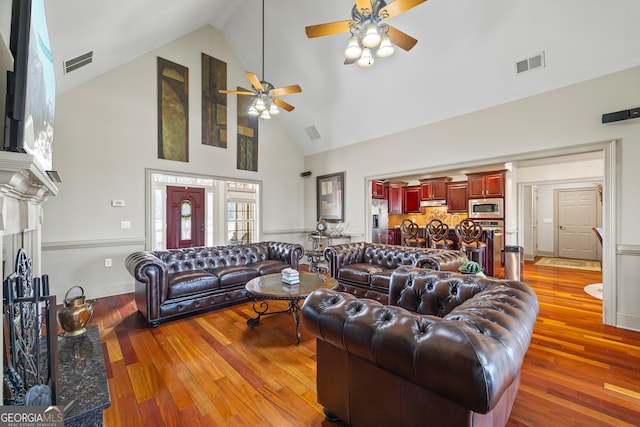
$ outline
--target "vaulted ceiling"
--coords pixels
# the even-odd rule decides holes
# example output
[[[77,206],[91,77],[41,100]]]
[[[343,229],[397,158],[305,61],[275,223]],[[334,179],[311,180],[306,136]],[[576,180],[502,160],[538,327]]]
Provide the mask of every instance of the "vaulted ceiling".
[[[277,86],[300,84],[304,92],[282,98],[296,107],[295,111],[277,116],[306,155],[394,133],[529,96],[640,65],[640,1],[629,0],[429,0],[390,20],[390,24],[417,39],[417,45],[408,52],[398,49],[392,57],[379,60],[369,69],[343,64],[348,33],[310,39],[305,36],[305,26],[350,19],[353,0],[265,0],[265,79]],[[54,60],[60,63],[90,50],[94,50],[94,63],[71,74],[63,74],[61,65],[57,68],[58,93],[69,90],[137,57],[206,25],[220,29],[245,68],[261,77],[261,41],[262,0],[45,0]],[[546,66],[517,75],[515,62],[543,53]],[[321,137],[312,141],[304,129],[314,125]]]

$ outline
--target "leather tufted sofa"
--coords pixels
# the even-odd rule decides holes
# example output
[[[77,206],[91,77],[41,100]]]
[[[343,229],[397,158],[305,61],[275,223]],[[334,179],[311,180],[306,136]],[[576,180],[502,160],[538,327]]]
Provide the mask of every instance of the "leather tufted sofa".
[[[325,249],[324,256],[328,263],[329,274],[339,282],[337,290],[351,293],[359,297],[374,299],[386,304],[388,300],[389,284],[390,278],[395,269],[400,267],[406,270],[413,267],[437,270],[457,271],[460,264],[460,260],[467,257],[462,251],[454,250],[424,248],[379,244],[364,242],[356,242],[330,246]]]
[[[303,247],[297,244],[274,242],[261,242],[251,244],[209,247],[202,247],[156,251],[141,251],[130,254],[125,261],[126,267],[135,280],[135,298],[138,309],[148,326],[153,327],[161,323],[187,315],[246,301],[249,299],[244,286],[248,281],[261,275],[277,273],[287,267],[298,268],[298,264],[304,253]]]
[[[359,299],[350,294],[323,289],[312,292],[306,299],[302,309],[304,326],[317,338],[317,397],[329,420],[341,419],[352,427],[495,426],[506,426],[520,382],[520,370],[531,339],[539,308],[535,291],[524,283],[450,272],[396,270],[391,277],[389,297],[392,305],[385,305],[369,299]]]

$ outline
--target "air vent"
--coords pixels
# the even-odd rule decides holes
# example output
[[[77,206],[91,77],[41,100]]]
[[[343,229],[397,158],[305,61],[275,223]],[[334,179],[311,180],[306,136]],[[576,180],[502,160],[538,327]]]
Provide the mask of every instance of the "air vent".
[[[72,59],[68,60],[64,62],[64,70],[65,74],[75,70],[91,63],[93,58],[93,51],[89,52]]]
[[[545,59],[544,52],[526,59],[516,62],[516,70],[517,74],[532,70],[539,68],[545,67]]]
[[[305,129],[305,130],[308,136],[312,141],[315,140],[320,139],[320,135],[315,125],[313,125],[306,128]]]

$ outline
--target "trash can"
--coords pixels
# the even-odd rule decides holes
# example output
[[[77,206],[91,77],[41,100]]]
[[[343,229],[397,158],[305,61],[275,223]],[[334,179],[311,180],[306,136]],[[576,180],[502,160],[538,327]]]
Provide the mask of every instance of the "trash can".
[[[505,266],[504,271],[505,275],[505,279],[510,280],[522,280],[522,274],[524,267],[524,248],[520,246],[505,246],[504,250],[505,254]]]

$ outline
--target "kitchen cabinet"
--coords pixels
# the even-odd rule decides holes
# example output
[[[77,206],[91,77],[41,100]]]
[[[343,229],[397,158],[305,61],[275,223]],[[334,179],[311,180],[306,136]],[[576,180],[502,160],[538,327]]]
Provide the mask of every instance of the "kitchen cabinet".
[[[403,213],[420,213],[420,186],[414,186],[403,187]]]
[[[430,179],[420,180],[420,196],[421,200],[446,200],[447,194],[447,184],[451,179],[447,177],[441,177],[439,178],[434,178]]]
[[[388,232],[388,244],[391,245],[401,245],[401,233],[400,229],[389,229]]]
[[[388,204],[388,214],[403,214],[403,190],[407,183],[397,182],[389,183]]]
[[[498,171],[486,173],[468,175],[468,199],[487,198],[504,197],[504,189],[505,175],[504,171]]]
[[[385,191],[385,183],[382,181],[378,181],[374,180],[373,182],[372,180],[372,198],[375,199],[385,199],[386,192]]]
[[[446,197],[448,208],[448,213],[458,213],[462,212],[467,213],[468,211],[467,184],[467,182],[451,182],[446,185],[447,197]]]

